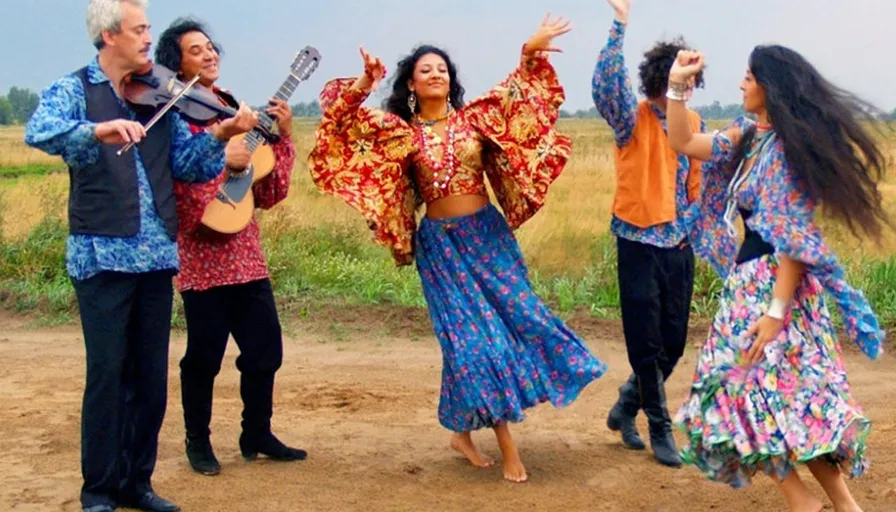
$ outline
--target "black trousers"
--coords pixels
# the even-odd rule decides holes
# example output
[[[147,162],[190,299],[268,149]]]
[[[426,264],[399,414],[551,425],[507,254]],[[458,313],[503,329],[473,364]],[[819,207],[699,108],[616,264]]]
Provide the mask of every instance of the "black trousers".
[[[173,271],[159,271],[138,274],[103,272],[85,280],[72,280],[79,306],[86,351],[86,383],[83,400],[81,430],[81,455],[83,483],[81,501],[84,507],[102,504],[114,505],[116,500],[129,500],[136,494],[151,490],[151,478],[156,462],[159,433],[166,410],[168,356],[173,293],[172,284]]]
[[[694,256],[692,248],[687,244],[672,248],[664,248],[617,238],[618,277],[623,328],[629,361],[635,375],[650,374],[658,366],[665,380],[669,377],[683,353],[686,345],[691,300],[693,292],[694,268]]]
[[[241,374],[240,391],[244,406],[242,428],[246,436],[262,435],[270,430],[274,381],[275,374],[282,364],[282,335],[270,279],[264,279],[243,284],[223,286],[201,291],[188,290],[182,293],[187,327],[187,345],[186,352],[180,363],[183,410],[187,436],[195,438],[207,438],[210,434],[214,380],[220,370],[229,337],[231,333],[240,350],[236,365]]]

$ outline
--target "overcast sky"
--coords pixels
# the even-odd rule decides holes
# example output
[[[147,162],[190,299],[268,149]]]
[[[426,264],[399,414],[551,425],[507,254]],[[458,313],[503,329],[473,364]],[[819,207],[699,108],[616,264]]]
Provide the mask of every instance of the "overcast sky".
[[[313,100],[326,78],[355,75],[360,71],[359,44],[383,58],[389,69],[417,43],[431,43],[445,48],[456,62],[469,99],[493,86],[517,65],[519,49],[548,10],[571,18],[574,30],[557,40],[565,52],[551,57],[567,93],[566,109],[590,108],[590,79],[597,54],[604,43],[614,13],[604,0],[459,0],[438,2],[399,0],[259,0],[232,2],[225,0],[151,0],[148,13],[156,37],[176,16],[193,15],[209,23],[213,37],[225,47],[220,84],[251,104],[260,104],[280,86],[297,51],[308,44],[317,47],[324,58],[315,74],[298,88],[291,102]],[[696,92],[694,104],[740,102],[738,85],[753,45],[772,42],[790,46],[806,56],[826,77],[888,111],[896,106],[896,0],[759,0],[743,1],[693,0],[634,0],[624,53],[631,69],[636,69],[641,54],[657,39],[681,35],[707,54],[706,90]],[[1,95],[14,85],[39,91],[54,79],[87,63],[95,53],[84,28],[87,0],[0,0],[5,5],[0,20],[0,48],[2,52]]]

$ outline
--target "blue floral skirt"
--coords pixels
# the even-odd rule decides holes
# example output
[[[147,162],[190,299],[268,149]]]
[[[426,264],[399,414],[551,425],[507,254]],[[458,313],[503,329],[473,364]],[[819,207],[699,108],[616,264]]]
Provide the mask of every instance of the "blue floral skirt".
[[[592,354],[586,346],[533,292],[521,251],[505,219],[492,204],[470,215],[447,219],[423,219],[417,231],[415,257],[435,334],[441,346],[443,365],[438,417],[441,424],[452,431],[461,432],[494,426],[502,422],[518,422],[524,419],[523,411],[544,401],[560,407],[570,404],[589,383],[603,375],[607,365]]]

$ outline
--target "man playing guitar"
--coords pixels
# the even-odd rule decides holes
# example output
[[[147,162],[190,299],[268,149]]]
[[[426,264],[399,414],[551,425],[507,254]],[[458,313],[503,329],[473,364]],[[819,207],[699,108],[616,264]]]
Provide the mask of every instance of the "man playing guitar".
[[[186,454],[193,469],[201,474],[214,475],[221,471],[210,442],[210,425],[214,380],[220,369],[229,336],[233,336],[240,350],[236,365],[241,375],[240,389],[244,407],[239,445],[243,457],[250,460],[262,453],[275,460],[303,460],[308,453],[285,445],[271,433],[272,400],[275,374],[282,362],[282,335],[267,264],[261,245],[259,228],[254,215],[244,229],[232,234],[215,232],[203,225],[202,218],[207,206],[215,199],[221,185],[228,177],[249,171],[251,155],[243,140],[233,140],[229,144],[240,145],[225,162],[226,171],[214,181],[198,184],[175,181],[175,191],[179,221],[178,242],[181,270],[175,283],[182,296],[188,333],[186,353],[180,363],[182,396],[186,434]],[[214,85],[219,76],[219,47],[209,39],[205,26],[196,20],[179,18],[161,34],[156,51],[156,62],[178,73],[183,81],[201,75],[196,87],[210,88],[225,105],[237,105],[236,100],[226,91]],[[256,206],[267,210],[286,198],[295,159],[295,148],[291,139],[292,115],[289,104],[273,97],[266,112],[276,121],[279,137],[271,146],[275,161],[272,172],[251,186]],[[211,125],[190,124],[194,132],[211,129]]]

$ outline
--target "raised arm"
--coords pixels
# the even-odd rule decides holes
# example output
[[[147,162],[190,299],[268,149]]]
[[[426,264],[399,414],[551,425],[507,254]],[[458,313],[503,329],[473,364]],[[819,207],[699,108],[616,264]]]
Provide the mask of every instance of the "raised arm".
[[[694,133],[690,127],[686,103],[690,97],[693,79],[704,66],[704,57],[702,53],[694,51],[680,51],[670,71],[669,88],[667,95],[667,127],[670,146],[679,153],[704,161],[709,161],[713,155],[713,147],[715,134]],[[733,126],[723,133],[734,147],[739,143],[741,132],[740,127]]]
[[[592,78],[592,98],[598,111],[613,130],[617,145],[623,147],[630,141],[637,115],[637,101],[624,60],[623,49],[624,35],[628,20],[630,0],[608,0],[616,13],[606,45],[600,52]]]
[[[320,191],[338,197],[361,213],[374,233],[375,242],[390,249],[398,266],[413,263],[413,234],[415,227],[413,188],[406,171],[411,155],[415,150],[412,128],[396,115],[379,110],[361,107],[363,102],[385,72],[379,59],[372,58],[362,49],[366,72],[359,78],[336,79],[328,81],[319,97],[323,116],[314,134],[314,144],[308,156],[308,169],[312,180]]]

